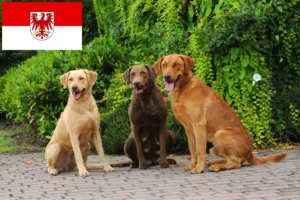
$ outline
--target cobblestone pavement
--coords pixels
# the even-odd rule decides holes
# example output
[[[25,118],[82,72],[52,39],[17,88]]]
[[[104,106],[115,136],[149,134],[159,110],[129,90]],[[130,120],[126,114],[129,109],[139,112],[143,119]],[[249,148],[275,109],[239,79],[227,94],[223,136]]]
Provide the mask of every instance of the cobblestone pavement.
[[[18,155],[0,155],[0,200],[11,199],[51,199],[55,200],[60,199],[147,199],[207,199],[211,200],[218,199],[226,199],[230,200],[239,199],[262,199],[266,200],[285,199],[300,199],[300,150],[290,150],[288,153],[288,158],[278,163],[252,166],[246,165],[239,169],[219,172],[209,172],[207,166],[204,173],[200,174],[191,174],[183,169],[188,162],[188,155],[174,156],[178,164],[167,169],[160,169],[157,165],[146,170],[132,169],[128,167],[116,168],[116,171],[106,174],[101,170],[90,171],[90,176],[83,178],[79,177],[76,171],[62,173],[57,176],[52,176],[47,173],[44,159],[39,153]],[[107,156],[110,162],[126,160],[125,156]],[[89,163],[94,163],[98,162],[98,157],[93,155],[89,157]],[[279,151],[265,151],[257,155],[259,156],[275,153]]]

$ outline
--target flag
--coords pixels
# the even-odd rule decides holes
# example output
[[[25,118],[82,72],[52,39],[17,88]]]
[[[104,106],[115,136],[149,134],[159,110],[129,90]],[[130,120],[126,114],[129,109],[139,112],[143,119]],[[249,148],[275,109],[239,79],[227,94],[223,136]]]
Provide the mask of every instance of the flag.
[[[82,2],[2,2],[2,50],[82,50]]]

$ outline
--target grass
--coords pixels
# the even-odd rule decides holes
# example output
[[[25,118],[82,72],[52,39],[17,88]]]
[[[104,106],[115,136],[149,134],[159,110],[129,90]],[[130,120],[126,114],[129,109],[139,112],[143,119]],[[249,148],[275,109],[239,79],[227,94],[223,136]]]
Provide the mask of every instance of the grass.
[[[0,154],[7,153],[13,154],[20,153],[35,152],[39,152],[43,151],[43,148],[35,145],[30,144],[26,142],[26,139],[24,139],[25,135],[21,129],[12,130],[8,130],[4,129],[6,130],[0,130]]]
[[[0,133],[0,153],[6,153],[15,152],[16,150],[15,146],[16,146],[15,140],[11,138],[11,137],[13,133],[9,131],[7,132],[3,130],[1,130]]]

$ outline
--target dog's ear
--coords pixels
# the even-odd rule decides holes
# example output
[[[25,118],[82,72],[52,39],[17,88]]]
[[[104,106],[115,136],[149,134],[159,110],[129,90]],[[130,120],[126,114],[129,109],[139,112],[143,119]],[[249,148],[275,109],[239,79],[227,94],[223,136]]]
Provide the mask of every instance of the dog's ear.
[[[144,66],[148,69],[149,73],[150,79],[153,83],[155,83],[156,77],[156,73],[154,67],[153,67],[150,65],[146,65]]]
[[[98,76],[98,74],[96,72],[92,71],[85,70],[86,76],[87,76],[87,80],[90,86],[93,86],[95,83]]]
[[[129,85],[131,81],[130,82],[130,78],[131,66],[130,68],[126,70],[123,74],[123,78],[125,81],[126,85]]]
[[[156,74],[159,75],[162,73],[161,70],[161,62],[163,61],[164,57],[162,57],[162,58],[155,62],[154,66],[155,68]]]
[[[68,77],[70,72],[68,72],[64,74],[60,77],[60,82],[62,83],[63,87],[63,88],[67,88],[68,86]]]
[[[181,55],[180,57],[182,58],[185,64],[185,72],[188,73],[193,69],[195,61],[191,58],[187,56]]]

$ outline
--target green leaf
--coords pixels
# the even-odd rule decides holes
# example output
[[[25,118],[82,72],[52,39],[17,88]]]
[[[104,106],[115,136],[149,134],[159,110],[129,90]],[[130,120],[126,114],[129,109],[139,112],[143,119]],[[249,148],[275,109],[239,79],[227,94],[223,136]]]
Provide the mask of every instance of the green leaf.
[[[223,71],[228,71],[226,72],[230,71],[231,67],[232,66],[228,65],[224,67],[223,66]]]
[[[192,18],[193,18],[194,14],[194,11],[192,5],[188,10],[189,17]]]
[[[229,94],[227,93],[225,98],[227,103],[230,105],[232,102],[232,100]]]
[[[216,15],[220,13],[220,6],[218,5],[216,5],[214,11],[214,12]]]
[[[251,93],[253,88],[252,86],[253,85],[249,83],[247,86],[247,88],[249,92],[250,93]]]
[[[241,70],[239,78],[242,80],[245,78],[246,73],[246,69],[245,68],[241,68]]]
[[[229,95],[232,95],[236,93],[234,89],[231,87],[228,88]]]
[[[281,6],[278,6],[277,8],[282,14],[283,10]]]
[[[242,43],[243,47],[249,52],[250,55],[252,52],[251,41],[247,40]]]
[[[240,48],[231,48],[230,51],[232,59],[235,60],[239,57],[240,52]]]
[[[279,40],[279,35],[276,35],[275,37],[278,42]]]
[[[233,79],[229,79],[228,81],[228,85],[231,89],[232,85],[233,87],[234,81]]]
[[[256,8],[255,11],[255,16],[258,16],[256,17],[260,16],[261,10],[258,8]]]
[[[263,141],[258,141],[257,144],[261,144],[262,142]]]
[[[241,55],[240,58],[242,68],[243,67],[247,67],[249,63],[249,55],[244,55],[246,56]]]
[[[207,8],[207,9],[205,13],[204,18],[207,18],[210,14],[212,12],[212,8],[211,7]]]
[[[280,58],[280,64],[283,60],[283,58]]]

